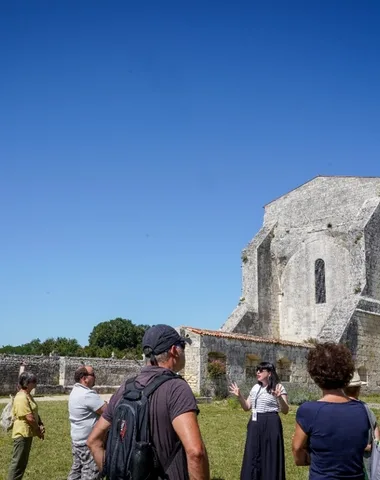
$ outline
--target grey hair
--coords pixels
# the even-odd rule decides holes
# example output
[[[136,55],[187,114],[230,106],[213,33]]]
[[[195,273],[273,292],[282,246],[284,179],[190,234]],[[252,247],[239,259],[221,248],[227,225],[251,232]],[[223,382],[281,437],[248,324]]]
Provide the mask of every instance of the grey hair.
[[[166,363],[169,359],[169,351],[167,351],[155,356],[157,363],[158,364]]]
[[[21,388],[21,389],[25,390],[30,383],[35,383],[37,382],[37,378],[36,375],[30,372],[25,371],[20,375],[19,380],[19,384]]]

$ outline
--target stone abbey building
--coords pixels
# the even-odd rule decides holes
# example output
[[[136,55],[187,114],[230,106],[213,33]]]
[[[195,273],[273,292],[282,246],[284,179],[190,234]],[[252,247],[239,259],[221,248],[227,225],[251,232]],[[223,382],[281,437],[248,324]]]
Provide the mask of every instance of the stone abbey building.
[[[306,371],[306,355],[313,342],[329,340],[348,344],[353,352],[360,377],[370,390],[378,390],[380,385],[380,177],[333,177],[319,176],[265,206],[263,227],[242,252],[242,296],[238,305],[218,332],[191,328],[181,329],[193,340],[185,373],[196,392],[204,390],[210,363],[217,359],[225,363],[228,380],[253,381],[253,370],[258,361],[267,360],[276,363],[283,381],[306,384],[309,380]]]
[[[368,177],[331,177],[319,176],[265,206],[263,226],[242,253],[242,295],[239,303],[220,330],[214,331],[189,327],[180,327],[181,333],[190,337],[192,343],[187,350],[187,364],[183,373],[195,392],[202,394],[215,393],[216,387],[225,392],[230,381],[252,385],[255,381],[255,367],[262,359],[275,363],[282,382],[306,385],[311,382],[306,371],[306,356],[314,341],[334,341],[348,344],[354,355],[359,375],[369,390],[380,391],[380,178]],[[28,364],[43,378],[46,387],[65,390],[73,383],[72,375],[73,363],[78,364],[79,359],[42,359],[27,359]],[[87,359],[103,370],[102,386],[118,386],[128,373],[142,367],[136,363],[128,365],[122,361]],[[19,358],[0,358],[2,394],[9,393],[17,381]],[[215,377],[215,368],[219,368],[220,375]]]

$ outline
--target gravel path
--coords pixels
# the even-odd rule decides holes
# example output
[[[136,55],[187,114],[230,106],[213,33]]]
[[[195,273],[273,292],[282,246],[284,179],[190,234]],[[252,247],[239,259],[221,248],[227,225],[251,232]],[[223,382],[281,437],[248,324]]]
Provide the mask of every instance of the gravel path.
[[[55,396],[51,396],[35,397],[37,402],[54,401],[68,401],[69,395],[53,395]],[[111,398],[112,394],[100,394],[100,397],[106,401],[107,401]],[[0,404],[8,403],[9,399],[9,397],[7,398],[0,398]]]

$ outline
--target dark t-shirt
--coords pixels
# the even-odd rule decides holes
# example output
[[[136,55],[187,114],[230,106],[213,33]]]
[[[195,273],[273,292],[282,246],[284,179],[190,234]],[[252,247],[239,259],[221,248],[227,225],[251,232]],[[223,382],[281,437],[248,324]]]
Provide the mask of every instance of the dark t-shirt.
[[[320,401],[302,403],[297,411],[296,420],[303,430],[309,437],[309,448],[311,460],[309,480],[339,480],[343,479],[358,480],[364,480],[363,465],[363,454],[368,441],[368,431],[370,427],[368,417],[364,405],[358,401],[351,401],[344,403],[335,403]]]
[[[191,411],[198,412],[198,410],[195,398],[187,382],[180,378],[176,379],[170,380],[161,385],[150,397],[150,423],[152,438],[161,464],[166,465],[174,451],[178,441],[178,437],[172,425],[173,420],[180,415]],[[188,476],[186,456],[183,448],[181,448],[175,457],[166,473],[169,480],[188,480]],[[136,380],[138,386],[144,387],[154,378],[168,371],[167,369],[155,366],[148,366],[143,368]],[[115,408],[123,396],[125,386],[124,383],[112,397],[103,416],[108,422],[112,422]]]

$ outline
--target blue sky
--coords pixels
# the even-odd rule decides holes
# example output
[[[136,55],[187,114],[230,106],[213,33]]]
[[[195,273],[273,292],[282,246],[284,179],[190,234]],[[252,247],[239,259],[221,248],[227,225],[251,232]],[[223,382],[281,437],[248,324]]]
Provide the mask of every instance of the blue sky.
[[[37,337],[66,336],[85,344],[95,324],[120,316],[138,323],[163,323],[218,329],[236,305],[241,291],[240,252],[262,225],[263,205],[318,174],[380,176],[379,148],[380,92],[380,3],[346,0],[249,2],[159,1],[132,2],[68,1],[24,2],[2,2],[0,9],[0,217],[1,223],[0,250],[0,344],[21,344]]]

